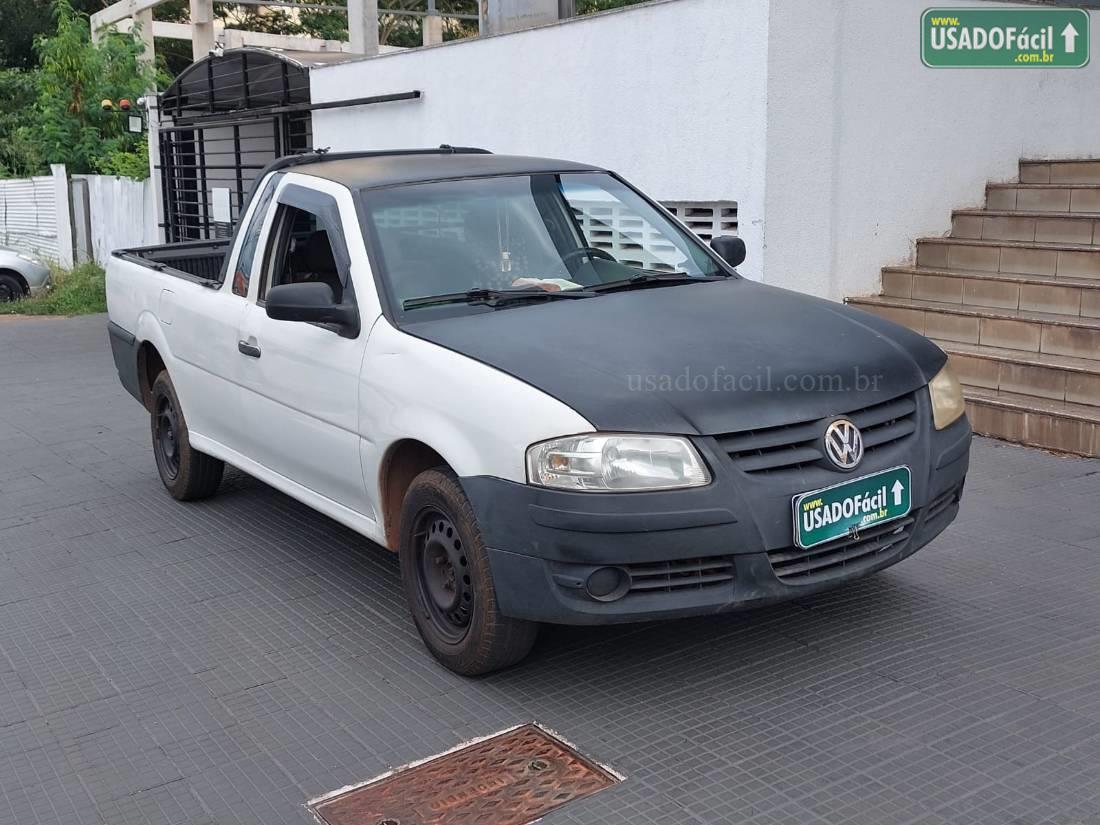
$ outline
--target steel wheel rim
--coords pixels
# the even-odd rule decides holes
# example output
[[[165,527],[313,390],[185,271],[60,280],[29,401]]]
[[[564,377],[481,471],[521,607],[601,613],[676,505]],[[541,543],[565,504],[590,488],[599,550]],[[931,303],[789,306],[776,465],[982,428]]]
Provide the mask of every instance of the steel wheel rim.
[[[0,303],[15,301],[17,296],[9,284],[0,282]]]
[[[155,439],[159,458],[166,473],[172,480],[178,476],[180,465],[180,458],[178,433],[179,425],[177,415],[169,398],[162,396],[157,402],[156,423],[156,435]]]
[[[469,572],[468,560],[457,530],[449,517],[436,508],[429,508],[420,515],[414,535],[417,589],[424,611],[436,632],[448,643],[456,644],[462,641],[469,631],[474,595]]]

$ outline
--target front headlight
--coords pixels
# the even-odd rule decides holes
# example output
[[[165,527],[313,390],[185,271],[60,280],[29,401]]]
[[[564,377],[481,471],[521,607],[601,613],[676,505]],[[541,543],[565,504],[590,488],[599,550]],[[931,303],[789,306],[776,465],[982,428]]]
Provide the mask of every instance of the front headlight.
[[[710,481],[710,476],[702,460],[688,439],[672,436],[618,434],[587,434],[550,440],[530,446],[526,453],[528,482],[534,485],[566,490],[598,492],[630,492],[674,489],[707,485]]]
[[[928,385],[935,429],[942,430],[954,422],[964,413],[965,409],[962,386],[947,363]]]

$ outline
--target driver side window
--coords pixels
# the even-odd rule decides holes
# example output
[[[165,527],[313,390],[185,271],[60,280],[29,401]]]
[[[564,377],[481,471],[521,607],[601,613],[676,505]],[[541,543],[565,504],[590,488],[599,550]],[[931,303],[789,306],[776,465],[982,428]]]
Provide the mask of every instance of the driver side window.
[[[314,212],[284,204],[279,207],[265,261],[265,278],[259,298],[262,302],[271,287],[290,283],[321,282],[331,287],[336,304],[342,301],[345,288],[346,271],[342,274],[337,264],[333,241],[323,223]]]
[[[652,225],[629,205],[605,190],[591,184],[572,182],[567,176],[563,176],[561,185],[562,193],[588,246],[605,252],[624,265],[650,271],[673,271],[683,268],[684,253],[669,241],[666,234]]]

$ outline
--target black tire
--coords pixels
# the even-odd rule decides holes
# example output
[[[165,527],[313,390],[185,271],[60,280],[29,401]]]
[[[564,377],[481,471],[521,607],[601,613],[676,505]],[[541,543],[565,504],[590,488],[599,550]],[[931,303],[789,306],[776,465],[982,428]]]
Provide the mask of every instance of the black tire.
[[[5,303],[22,299],[25,295],[23,285],[18,278],[10,274],[4,273],[0,273],[0,303]]]
[[[199,452],[191,447],[185,419],[168,372],[163,370],[154,381],[151,391],[151,431],[154,454],[159,475],[165,487],[175,499],[185,501],[207,498],[217,492],[224,472],[224,462]]]
[[[446,667],[463,676],[478,676],[513,665],[528,656],[540,629],[537,623],[505,617],[499,611],[488,557],[473,510],[454,474],[444,467],[420,473],[409,487],[402,506],[399,551],[403,585],[417,629],[431,654]]]

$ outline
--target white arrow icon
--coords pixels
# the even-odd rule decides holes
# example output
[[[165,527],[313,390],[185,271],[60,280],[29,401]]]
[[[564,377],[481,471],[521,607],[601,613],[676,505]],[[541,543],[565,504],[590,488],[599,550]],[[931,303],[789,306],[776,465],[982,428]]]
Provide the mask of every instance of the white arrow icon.
[[[902,502],[902,495],[904,488],[899,479],[895,483],[891,489],[894,499],[894,506],[900,506]]]
[[[1065,46],[1065,52],[1071,54],[1075,52],[1075,43],[1079,33],[1073,25],[1072,23],[1068,23],[1062,33]]]

